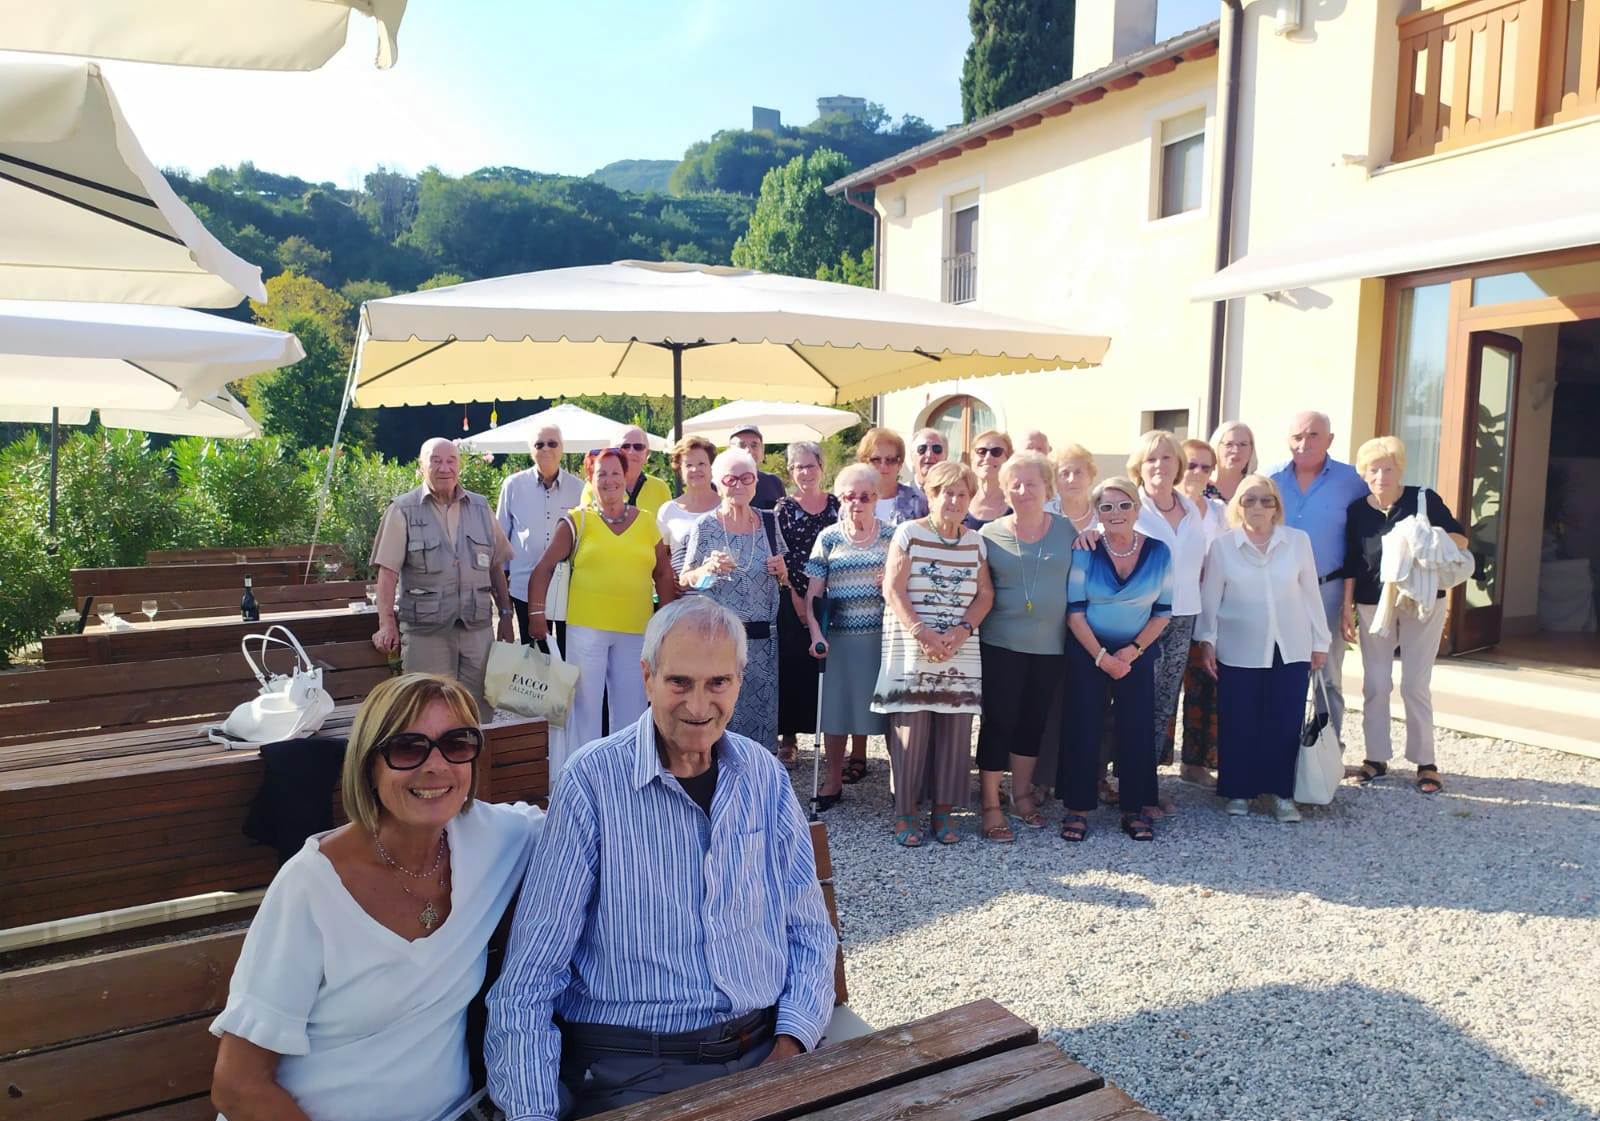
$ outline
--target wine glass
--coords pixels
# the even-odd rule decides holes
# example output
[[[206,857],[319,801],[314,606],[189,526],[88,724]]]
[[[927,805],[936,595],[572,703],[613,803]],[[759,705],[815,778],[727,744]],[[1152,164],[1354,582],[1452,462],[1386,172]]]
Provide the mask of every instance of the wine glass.
[[[153,599],[146,599],[141,601],[141,611],[151,623],[158,613],[158,601]]]
[[[375,607],[378,595],[378,588],[376,584],[367,584],[365,587],[365,594],[367,602],[370,606]]]
[[[335,582],[340,572],[341,564],[336,560],[330,560],[326,559],[321,562],[321,566],[325,582]]]
[[[113,618],[115,617],[115,606],[110,602],[103,601],[97,605],[97,613],[101,621],[102,625],[109,627]]]

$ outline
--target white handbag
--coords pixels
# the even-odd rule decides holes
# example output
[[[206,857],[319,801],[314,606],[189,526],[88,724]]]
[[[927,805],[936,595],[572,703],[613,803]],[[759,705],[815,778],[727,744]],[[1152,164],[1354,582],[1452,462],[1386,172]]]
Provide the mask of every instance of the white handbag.
[[[311,735],[317,731],[335,708],[334,701],[323,686],[322,671],[312,663],[301,644],[287,627],[274,624],[263,633],[244,636],[241,641],[242,654],[261,685],[256,697],[236,707],[222,723],[206,728],[208,739],[232,748],[249,748]],[[272,674],[266,668],[266,650],[271,645],[281,645],[293,651],[296,663],[290,674]],[[257,643],[256,654],[252,657],[251,643]]]
[[[544,616],[548,622],[566,621],[572,565],[577,553],[581,530],[569,513],[566,517],[573,537],[573,544],[568,558],[556,565],[546,592],[544,607]],[[577,513],[584,513],[580,508]]]
[[[1324,712],[1317,713],[1314,704],[1303,729],[1296,767],[1293,800],[1299,804],[1326,805],[1331,803],[1344,776],[1342,748],[1327,713],[1328,705],[1324,672],[1313,673],[1315,687],[1321,694]]]

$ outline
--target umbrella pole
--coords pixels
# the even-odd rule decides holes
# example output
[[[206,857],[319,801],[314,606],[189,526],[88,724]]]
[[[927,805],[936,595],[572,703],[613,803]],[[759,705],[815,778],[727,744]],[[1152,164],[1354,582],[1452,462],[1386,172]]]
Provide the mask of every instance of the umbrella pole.
[[[683,412],[682,379],[682,368],[683,346],[679,344],[672,344],[673,364],[673,417],[675,438],[682,438]]]
[[[59,407],[52,407],[49,441],[49,482],[48,505],[48,529],[50,537],[54,539],[57,523],[57,490],[59,439]]]
[[[329,452],[309,546],[303,582],[309,583],[313,562],[317,552],[318,538],[325,514],[330,491],[333,470],[343,426],[352,400],[360,347],[358,337],[357,344],[353,349],[345,386]],[[365,317],[365,304],[361,311]]]

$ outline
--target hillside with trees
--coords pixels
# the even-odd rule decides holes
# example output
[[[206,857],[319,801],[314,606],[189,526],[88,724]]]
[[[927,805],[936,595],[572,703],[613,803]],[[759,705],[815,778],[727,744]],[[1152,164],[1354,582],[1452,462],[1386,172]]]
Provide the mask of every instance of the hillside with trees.
[[[611,162],[591,173],[589,177],[619,191],[642,193],[666,193],[669,189],[670,176],[679,161],[669,160],[624,159]]]

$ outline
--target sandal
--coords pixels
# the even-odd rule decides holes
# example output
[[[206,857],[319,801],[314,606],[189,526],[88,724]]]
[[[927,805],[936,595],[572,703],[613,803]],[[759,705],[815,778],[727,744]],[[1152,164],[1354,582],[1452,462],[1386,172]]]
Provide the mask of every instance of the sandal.
[[[1356,783],[1361,786],[1367,786],[1378,778],[1385,776],[1388,772],[1388,763],[1371,760],[1364,760],[1360,767],[1353,777]]]
[[[952,845],[958,843],[961,838],[953,826],[950,811],[933,811],[930,816],[930,831],[938,843],[944,845]]]
[[[1063,817],[1059,835],[1061,839],[1071,842],[1082,842],[1086,838],[1088,826],[1087,818],[1083,815],[1077,814],[1068,814]]]
[[[846,761],[842,776],[843,783],[853,785],[863,780],[868,775],[868,765],[865,759],[852,757]]]
[[[895,817],[895,829],[894,838],[897,843],[903,847],[920,847],[923,842],[923,837],[917,826],[917,818],[907,815]]]
[[[1123,814],[1121,828],[1132,840],[1145,842],[1153,841],[1154,835],[1153,826],[1149,818],[1139,814]]]
[[[1436,765],[1422,765],[1417,767],[1417,776],[1415,780],[1415,785],[1420,792],[1426,795],[1436,794],[1443,790],[1443,784]]]
[[[981,832],[984,839],[997,843],[1011,843],[1015,841],[1015,835],[1007,823],[1004,812],[999,804],[981,807],[985,822],[989,819],[990,814],[997,816],[1000,823],[995,826],[984,825]]]
[[[776,755],[777,759],[787,770],[794,770],[798,764],[798,752],[795,743],[780,743]]]
[[[1023,824],[1032,829],[1043,829],[1047,822],[1038,808],[1038,795],[1031,791],[1021,799],[1013,799],[1013,807],[1015,815]],[[1027,812],[1023,812],[1020,807],[1024,801],[1032,805],[1033,809]]]

